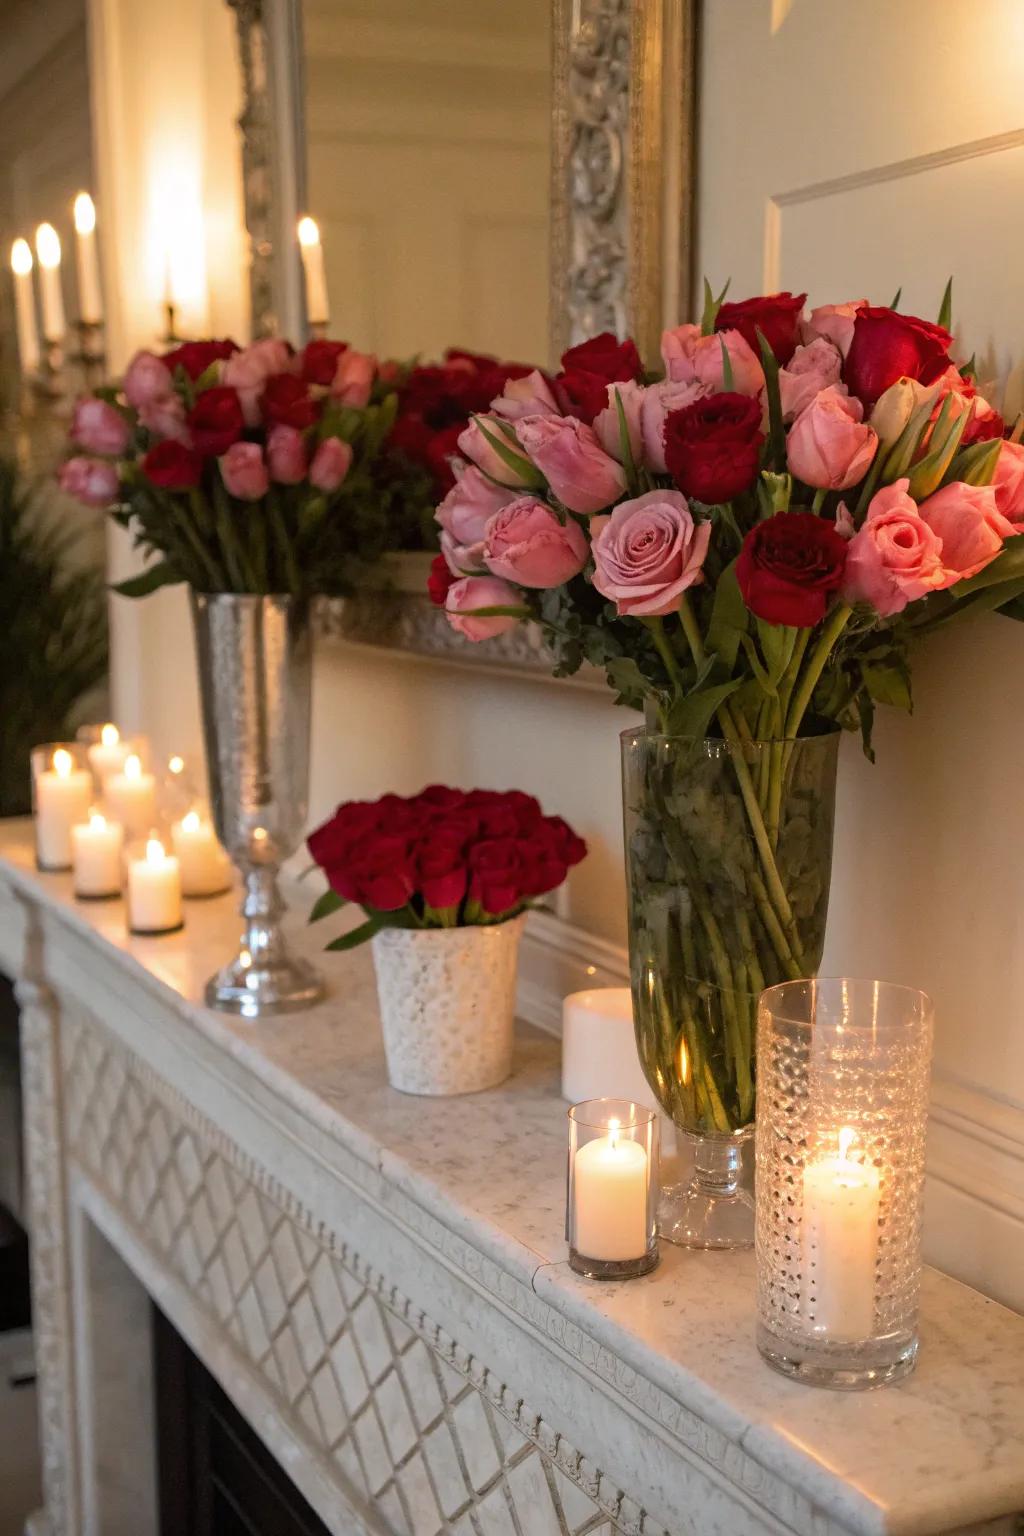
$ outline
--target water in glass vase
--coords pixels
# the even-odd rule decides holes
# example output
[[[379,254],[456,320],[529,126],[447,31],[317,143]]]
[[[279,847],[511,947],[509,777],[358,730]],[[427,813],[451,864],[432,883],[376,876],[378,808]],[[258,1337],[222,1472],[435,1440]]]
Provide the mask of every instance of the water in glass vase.
[[[753,1198],[749,1151],[755,1107],[755,1037],[758,996],[767,985],[815,974],[821,959],[830,882],[838,733],[732,745],[722,740],[667,736],[641,730],[622,734],[625,847],[629,896],[629,940],[635,1025],[641,1065],[658,1101],[674,1122],[693,1169],[691,1176],[663,1191],[658,1224],[663,1236],[690,1247],[742,1247],[753,1243]]]

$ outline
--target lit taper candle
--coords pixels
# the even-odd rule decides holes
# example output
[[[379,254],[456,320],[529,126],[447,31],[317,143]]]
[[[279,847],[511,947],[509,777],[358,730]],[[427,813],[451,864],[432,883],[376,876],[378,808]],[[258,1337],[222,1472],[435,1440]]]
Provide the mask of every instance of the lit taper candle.
[[[88,192],[82,191],[76,197],[74,203],[74,221],[76,233],[79,320],[88,325],[98,325],[103,320],[103,311],[96,238],[96,214],[94,202]]]
[[[310,325],[327,325],[329,318],[329,307],[325,274],[323,248],[317,223],[312,217],[304,216],[298,222],[298,235],[305,280],[307,318]]]
[[[42,305],[43,333],[46,341],[52,343],[61,341],[65,334],[66,326],[61,283],[61,243],[56,230],[50,223],[44,222],[38,226],[35,239],[36,250],[40,271],[40,288]]]
[[[40,355],[32,276],[33,258],[28,242],[21,237],[13,242],[11,253],[11,265],[13,274],[19,359],[23,375],[31,375],[38,371]]]

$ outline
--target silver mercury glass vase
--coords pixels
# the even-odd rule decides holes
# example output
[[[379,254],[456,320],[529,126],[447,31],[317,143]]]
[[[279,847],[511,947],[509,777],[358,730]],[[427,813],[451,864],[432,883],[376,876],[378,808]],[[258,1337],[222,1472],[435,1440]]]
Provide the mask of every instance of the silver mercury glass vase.
[[[192,591],[192,602],[210,796],[216,833],[242,875],[244,928],[239,953],[209,980],[205,999],[211,1007],[252,1018],[309,1008],[324,994],[321,978],[309,963],[290,954],[279,925],[284,903],[277,884],[280,865],[297,849],[305,826],[308,798],[312,647],[308,602],[283,595],[204,594]]]

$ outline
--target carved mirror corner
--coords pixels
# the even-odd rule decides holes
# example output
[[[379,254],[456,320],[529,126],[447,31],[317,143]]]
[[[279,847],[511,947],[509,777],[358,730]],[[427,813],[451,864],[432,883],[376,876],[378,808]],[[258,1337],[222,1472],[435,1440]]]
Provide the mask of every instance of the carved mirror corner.
[[[358,346],[379,355],[437,357],[449,346],[552,364],[566,347],[606,329],[635,336],[643,356],[657,358],[660,330],[687,309],[691,282],[696,0],[477,0],[227,0],[235,12],[244,85],[241,125],[253,334],[302,334],[305,326],[301,264],[293,231],[308,201],[324,227],[329,287],[346,298],[336,326]],[[395,556],[393,589],[322,606],[325,634],[465,665],[550,676],[549,658],[531,627],[469,648],[425,597],[425,555]]]

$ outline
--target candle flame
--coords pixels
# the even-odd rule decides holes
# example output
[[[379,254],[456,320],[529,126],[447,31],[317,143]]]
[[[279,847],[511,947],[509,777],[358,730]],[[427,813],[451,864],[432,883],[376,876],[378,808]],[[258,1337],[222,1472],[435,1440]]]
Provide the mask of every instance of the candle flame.
[[[169,759],[168,765],[168,769],[171,774],[177,775],[181,774],[184,770],[185,765],[184,760],[181,756],[176,754]]]
[[[193,809],[186,813],[182,820],[181,825],[184,830],[192,832],[200,829],[200,817],[197,811]]]
[[[320,235],[317,223],[313,218],[307,215],[298,220],[297,233],[299,242],[302,247],[314,247],[320,244]]]
[[[101,812],[93,810],[90,814],[89,824],[92,829],[98,831],[105,829],[107,824],[104,816]]]
[[[152,837],[147,840],[146,849],[146,863],[153,865],[159,865],[163,863],[166,857],[165,850],[162,841],[158,838]]]
[[[52,269],[59,267],[61,259],[61,243],[56,230],[50,223],[44,222],[38,226],[35,237],[36,251],[40,264],[43,268]]]
[[[616,1148],[618,1144],[620,1125],[620,1121],[616,1118],[611,1118],[608,1124],[610,1145],[612,1149]]]
[[[690,1061],[685,1039],[681,1037],[679,1042],[678,1059],[678,1066],[679,1080],[684,1086],[688,1084],[690,1079]]]
[[[854,1128],[848,1126],[840,1129],[838,1136],[839,1150],[839,1158],[844,1161],[849,1161],[849,1151],[851,1146],[856,1139],[856,1133]]]
[[[114,724],[107,723],[102,726],[100,735],[102,746],[109,747],[115,745],[119,742],[120,738],[119,728]]]
[[[62,778],[70,776],[73,765],[73,760],[71,754],[63,748],[59,748],[53,754],[53,767],[57,775]]]
[[[18,238],[13,243],[11,249],[11,268],[16,275],[23,276],[30,274],[33,267],[33,260],[30,246],[24,238]]]
[[[96,212],[93,200],[88,192],[82,191],[77,194],[74,201],[73,210],[75,228],[78,234],[85,235],[92,233],[96,226]]]
[[[142,767],[140,757],[136,754],[130,754],[126,759],[124,766],[124,776],[129,779],[138,779],[141,777]]]

